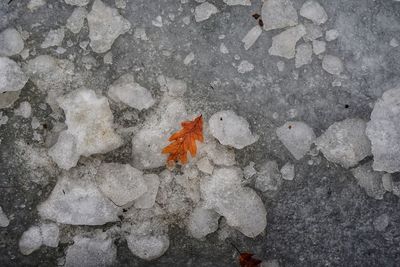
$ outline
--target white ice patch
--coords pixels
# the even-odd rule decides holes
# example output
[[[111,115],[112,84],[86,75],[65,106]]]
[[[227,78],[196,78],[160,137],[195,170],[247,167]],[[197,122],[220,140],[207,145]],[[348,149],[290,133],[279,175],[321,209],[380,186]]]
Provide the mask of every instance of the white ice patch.
[[[309,150],[311,145],[314,141],[316,137],[313,129],[303,122],[292,121],[294,122],[287,122],[281,127],[277,128],[276,132],[279,139],[281,141],[294,157],[295,159],[299,160],[304,157],[304,156]]]
[[[205,237],[209,234],[215,232],[218,228],[218,222],[220,215],[213,210],[205,209],[201,206],[197,206],[189,216],[187,226],[189,234],[194,238],[201,239]]]
[[[244,43],[244,46],[245,50],[248,50],[257,40],[261,34],[262,33],[262,29],[260,26],[256,25],[248,32],[242,40],[242,43]]]
[[[226,218],[228,225],[232,226],[247,236],[254,237],[263,232],[267,224],[266,217],[266,211],[263,203],[261,199],[252,189],[241,186],[241,175],[239,170],[235,169],[222,168],[214,171],[214,174],[210,177],[202,179],[200,186],[202,198],[204,200],[205,204],[204,208],[214,210],[218,213]]]
[[[264,194],[268,196],[268,195],[272,195],[274,192],[278,190],[282,183],[282,177],[277,164],[276,161],[269,161],[267,162],[261,166],[260,170],[256,175],[255,184],[255,188],[260,191]]]
[[[214,5],[207,2],[205,2],[195,7],[195,18],[196,22],[200,22],[206,20],[212,16],[212,15],[217,13],[220,11]]]
[[[51,149],[49,154],[58,165],[60,167],[68,169],[76,165],[69,163],[74,163],[72,159],[76,159],[77,155],[89,156],[93,154],[105,153],[115,149],[122,144],[122,140],[115,132],[113,128],[113,116],[106,98],[97,96],[94,91],[86,89],[80,89],[59,98],[58,102],[60,106],[65,111],[66,123],[68,127],[67,134],[60,135],[58,141],[61,144],[57,144]],[[76,151],[76,155],[74,155],[73,151]],[[62,139],[67,137],[67,140]],[[71,134],[73,137],[71,141]]]
[[[400,171],[400,108],[399,110],[400,102],[400,89],[396,88],[397,89],[392,89],[385,92],[380,99],[378,99],[371,114],[371,121],[367,123],[366,133],[372,144],[372,153],[374,157],[373,168],[378,171],[385,171],[391,173]]]
[[[147,109],[154,105],[155,101],[152,96],[149,90],[143,87],[139,84],[134,81],[134,75],[128,74],[123,75],[110,86],[109,89],[108,94],[111,99],[117,102],[121,102],[133,108],[140,110]]]
[[[300,15],[312,21],[316,24],[319,25],[324,23],[327,21],[328,17],[323,7],[317,2],[312,0],[307,0],[303,5],[300,10]]]
[[[324,53],[326,49],[326,43],[324,41],[314,40],[312,42],[313,47],[313,51],[315,55],[318,55]]]
[[[288,162],[280,169],[281,174],[283,179],[288,180],[293,180],[295,177],[295,167],[292,163]]]
[[[3,211],[1,207],[0,208],[0,227],[6,227],[8,226],[10,222],[8,218],[4,212]]]
[[[65,32],[64,28],[60,28],[58,29],[50,30],[46,36],[42,44],[41,43],[41,48],[46,48],[56,46],[61,46],[65,36]]]
[[[339,164],[346,168],[352,167],[358,164],[358,162],[371,154],[371,144],[365,133],[367,123],[360,119],[347,119],[340,122],[336,122],[327,129],[324,134],[317,139],[315,143],[319,149],[329,161]]]
[[[106,6],[103,2],[99,0],[95,0],[91,10],[87,17],[89,28],[89,37],[91,41],[90,45],[94,52],[99,53],[103,53],[109,50],[116,39],[121,35],[127,32],[131,27],[131,23],[120,15],[117,9]]]
[[[295,49],[297,41],[301,39],[306,33],[306,29],[301,23],[300,25],[290,28],[272,38],[272,47],[268,50],[270,55],[278,56],[283,57],[290,59],[295,56]]]
[[[88,13],[86,9],[82,7],[76,7],[70,16],[67,20],[66,26],[71,32],[75,34],[79,33],[82,28],[84,24],[85,18],[86,18]]]
[[[4,56],[6,57],[15,55],[21,53],[24,48],[24,42],[20,34],[16,29],[12,28],[7,28],[9,29],[6,29],[0,33],[0,56]]]
[[[330,55],[326,55],[323,57],[322,64],[322,68],[327,72],[333,75],[337,75],[341,74],[344,70],[344,67],[341,59],[335,56]]]
[[[364,189],[368,196],[372,197],[379,200],[383,199],[383,195],[385,194],[385,190],[383,187],[381,177],[382,177],[382,173],[374,171],[371,166],[371,163],[367,163],[365,164],[360,166],[352,170],[352,172],[357,181],[360,186]]]
[[[28,255],[38,249],[43,245],[51,247],[57,247],[59,242],[59,229],[57,225],[53,223],[46,223],[39,226],[32,226],[27,230],[23,233],[19,241],[19,246],[20,252],[24,255]]]
[[[32,108],[29,102],[25,101],[21,102],[19,107],[14,111],[16,116],[20,116],[26,119],[30,117],[32,113]]]
[[[249,0],[223,0],[224,3],[228,5],[233,6],[238,5],[249,6],[251,5],[251,1]]]
[[[91,1],[89,0],[65,0],[65,3],[70,5],[79,6],[85,6]]]
[[[9,91],[18,91],[22,89],[25,85],[28,80],[28,78],[21,69],[16,62],[6,57],[0,57],[0,93],[6,92]]]
[[[297,12],[290,0],[269,0],[264,2],[261,13],[262,19],[264,23],[264,29],[266,30],[279,29],[297,25],[298,23],[298,17]]]
[[[226,111],[221,111],[216,113],[210,117],[209,122],[210,131],[213,136],[218,139],[219,142],[224,145],[228,145],[238,149],[241,149],[247,146],[252,144],[258,140],[258,136],[251,133],[249,124],[244,118],[237,115],[231,109]]]
[[[96,183],[99,188],[103,194],[109,198],[112,202],[119,206],[122,206],[131,203],[146,193],[148,189],[146,184],[143,178],[143,173],[127,164],[111,163],[102,163],[95,177]]]
[[[20,252],[24,255],[28,255],[30,254],[41,247],[43,240],[42,242],[42,237],[40,229],[38,226],[32,226],[27,230],[23,233],[19,241],[19,246]]]
[[[117,215],[119,211],[118,207],[116,206],[100,192],[98,188],[88,176],[81,177],[80,173],[70,173],[65,176],[60,177],[52,192],[47,200],[40,204],[37,208],[39,214],[42,218],[65,224],[78,225],[102,225],[108,222],[118,221]]]
[[[31,12],[34,11],[42,6],[44,6],[46,4],[46,0],[30,0],[28,4],[27,3],[27,7]]]
[[[237,68],[237,71],[242,74],[252,71],[254,69],[254,65],[246,60],[242,60],[244,61],[241,61]]]
[[[336,40],[339,36],[339,32],[335,29],[331,29],[325,32],[325,37],[326,41],[330,42],[331,41]]]
[[[296,49],[295,63],[295,67],[298,68],[302,67],[304,65],[310,64],[312,61],[312,54],[313,52],[312,47],[310,44],[306,43],[301,43],[303,44],[298,45]]]
[[[160,183],[160,178],[155,174],[147,174],[143,176],[143,178],[144,182],[147,187],[147,192],[138,198],[134,201],[134,207],[138,209],[147,209],[152,207],[155,203],[156,197],[159,189]]]

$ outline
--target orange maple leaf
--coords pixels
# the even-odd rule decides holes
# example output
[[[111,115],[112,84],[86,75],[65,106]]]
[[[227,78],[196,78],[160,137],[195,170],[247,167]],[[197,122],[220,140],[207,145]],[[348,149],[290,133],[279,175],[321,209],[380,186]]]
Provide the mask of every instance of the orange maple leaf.
[[[182,164],[186,164],[188,160],[187,159],[188,150],[193,158],[197,152],[196,140],[203,142],[204,139],[203,134],[203,122],[202,115],[201,115],[192,121],[185,121],[181,123],[182,129],[175,133],[170,136],[169,141],[172,143],[165,147],[162,151],[163,154],[169,154],[168,158],[167,160],[168,164],[173,164],[179,160]]]
[[[239,263],[241,267],[259,267],[259,266],[262,261],[258,259],[254,258],[253,259],[254,254],[247,252],[240,252],[240,251],[232,242],[231,244],[236,250],[239,254]]]

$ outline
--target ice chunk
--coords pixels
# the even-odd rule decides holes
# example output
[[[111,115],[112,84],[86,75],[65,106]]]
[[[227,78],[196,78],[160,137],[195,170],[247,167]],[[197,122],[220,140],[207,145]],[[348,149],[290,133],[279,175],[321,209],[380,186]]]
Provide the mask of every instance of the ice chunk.
[[[313,51],[315,55],[318,55],[325,52],[326,48],[326,43],[324,41],[314,40],[312,42],[313,47]]]
[[[203,178],[200,185],[202,199],[204,200],[205,204],[204,208],[214,210],[218,213],[226,218],[228,225],[232,226],[247,236],[254,237],[263,232],[266,226],[266,211],[263,203],[261,199],[252,189],[241,186],[241,176],[239,170],[235,169],[222,168],[215,170],[211,177]]]
[[[282,177],[277,164],[276,161],[269,161],[262,165],[262,166],[256,176],[255,184],[255,188],[267,195],[268,195],[275,193],[273,192],[278,190],[282,183]]]
[[[292,164],[288,162],[282,167],[280,171],[283,179],[288,180],[293,180],[295,176],[295,166]]]
[[[66,26],[71,32],[76,34],[79,33],[84,24],[84,21],[87,16],[88,13],[86,9],[82,7],[76,7],[73,12],[67,20]]]
[[[381,176],[382,178],[382,173],[374,171],[370,162],[365,164],[360,166],[354,169],[352,169],[352,172],[357,181],[360,186],[364,189],[368,196],[372,197],[379,200],[383,199],[383,195],[385,194],[385,189],[383,188],[382,181]]]
[[[185,65],[189,65],[195,58],[195,56],[193,52],[190,52],[185,58],[183,62]]]
[[[387,173],[386,172],[383,176],[382,174],[382,185],[385,190],[389,192],[392,192],[393,188],[393,182],[391,174]]]
[[[229,52],[229,51],[225,44],[223,43],[221,43],[220,46],[220,52],[223,54],[228,54]]]
[[[262,19],[264,23],[264,29],[268,31],[268,30],[284,28],[297,25],[298,23],[298,17],[296,9],[293,6],[291,0],[269,0],[264,2],[261,13]]]
[[[230,149],[216,142],[215,142],[213,138],[212,141],[208,141],[204,146],[204,147],[200,145],[199,151],[200,153],[203,151],[205,152],[207,156],[214,164],[222,166],[232,166],[236,164],[235,155],[233,149]]]
[[[248,60],[244,60],[239,63],[241,64],[239,64],[237,69],[239,73],[243,74],[251,71],[254,69],[254,65],[247,61]]]
[[[198,205],[193,211],[188,218],[188,222],[187,227],[190,235],[195,238],[200,239],[204,238],[207,235],[214,232],[218,229],[218,222],[220,215],[213,210],[205,209]]]
[[[39,214],[42,218],[52,220],[59,223],[77,225],[101,225],[108,222],[117,221],[118,208],[100,192],[96,185],[86,176],[81,178],[79,172],[77,175],[63,176],[59,179],[48,199],[42,203],[37,207]]]
[[[303,37],[304,41],[311,41],[315,40],[319,38],[323,35],[321,27],[317,25],[310,23],[305,23],[304,25],[306,29],[306,33]]]
[[[134,235],[130,235],[126,237],[128,247],[134,255],[142,259],[149,261],[160,257],[166,252],[169,247],[169,237],[166,235],[148,235],[142,236]]]
[[[316,137],[313,129],[303,122],[294,121],[292,122],[287,122],[281,127],[277,128],[276,132],[279,139],[297,160],[300,160],[309,150],[311,145],[314,141]]]
[[[59,241],[59,229],[56,223],[46,223],[40,225],[40,229],[42,237],[43,245],[51,247],[58,247]]]
[[[129,74],[123,75],[110,86],[109,89],[108,94],[110,98],[117,102],[121,102],[133,108],[140,110],[147,109],[153,105],[154,105],[155,101],[152,96],[149,90],[143,87],[134,81],[133,75]]]
[[[222,144],[231,146],[235,148],[240,149],[252,144],[258,140],[258,136],[251,133],[249,124],[244,118],[237,115],[231,110],[227,110],[218,112],[211,116],[209,120],[209,125],[211,134]]]
[[[117,9],[106,6],[103,2],[99,0],[95,0],[92,6],[92,10],[87,16],[88,23],[89,27],[89,37],[91,41],[90,45],[94,52],[99,53],[103,53],[111,49],[113,42],[117,39],[119,35],[126,33],[131,27],[130,22],[124,18],[119,14]]]
[[[185,81],[169,77],[165,77],[164,75],[157,76],[157,80],[160,86],[160,90],[168,93],[168,95],[175,97],[179,96],[183,96],[187,89],[187,85]]]
[[[134,37],[143,41],[147,41],[150,39],[147,36],[146,32],[144,28],[135,28],[134,35]]]
[[[377,231],[384,231],[388,225],[389,223],[390,218],[389,217],[387,214],[382,214],[375,219],[373,223],[374,227]]]
[[[28,4],[27,3],[27,7],[31,12],[34,11],[40,7],[46,4],[46,0],[30,0]]]
[[[196,22],[200,22],[206,20],[212,15],[217,13],[220,11],[214,5],[207,2],[205,2],[195,7],[195,18]]]
[[[91,1],[89,0],[65,0],[65,3],[70,5],[81,6],[85,6]]]
[[[343,73],[344,68],[343,64],[340,58],[330,55],[326,55],[323,57],[322,64],[322,68],[327,72],[334,75],[339,75],[342,71]]]
[[[237,69],[239,73],[243,74],[251,71],[254,69],[254,65],[247,61],[248,60],[244,60],[239,63],[241,64],[239,64]]]
[[[116,7],[121,9],[125,9],[127,4],[127,0],[115,0],[115,3]]]
[[[326,41],[330,42],[331,41],[335,40],[339,37],[339,33],[336,29],[332,29],[325,32],[325,37]]]
[[[28,77],[23,73],[21,69],[16,62],[8,58],[4,57],[0,57],[0,93],[6,92],[9,91],[18,91],[22,89],[25,85],[28,80]]]
[[[346,168],[352,167],[358,164],[358,162],[371,154],[371,144],[365,133],[366,123],[360,119],[347,119],[343,121],[335,123],[328,128],[323,135],[318,138],[315,143],[317,147],[324,155],[328,160],[341,165]]]
[[[272,38],[272,45],[269,50],[269,54],[271,55],[283,57],[290,59],[295,56],[295,49],[297,41],[301,38],[306,34],[306,29],[301,23],[300,25],[290,28]]]
[[[0,109],[7,108],[11,107],[15,102],[19,98],[21,91],[8,91],[0,94]]]
[[[112,55],[111,51],[107,52],[103,57],[103,63],[106,64],[111,65],[113,62],[113,55]]]
[[[54,46],[61,46],[62,43],[65,35],[65,32],[64,28],[58,28],[60,29],[50,30],[45,38],[45,39],[41,45],[41,48],[46,48]]]
[[[81,236],[74,236],[74,244],[69,247],[66,251],[66,256],[65,267],[87,266],[88,267],[102,267],[111,266],[115,263],[117,255],[117,249],[113,242],[113,240],[105,237],[106,236],[97,236],[92,238]]]
[[[397,88],[386,91],[382,96],[382,98],[378,99],[371,114],[371,119],[367,126],[366,133],[372,144],[372,153],[374,157],[374,161],[373,166],[374,170],[392,173],[400,171],[400,111],[399,107],[400,103],[400,88]]]
[[[145,174],[143,180],[147,187],[147,192],[135,200],[134,205],[135,208],[142,209],[147,209],[153,207],[153,206],[155,202],[158,191],[160,184],[160,180],[157,174]]]
[[[306,43],[304,43],[299,45],[298,45],[296,49],[295,66],[297,68],[299,68],[304,65],[309,64],[312,62],[312,56],[313,50],[310,44]]]
[[[75,166],[79,160],[80,156],[77,149],[75,137],[67,131],[62,131],[59,135],[57,143],[50,148],[48,154],[59,167],[67,170]]]
[[[395,48],[399,46],[399,43],[397,39],[396,38],[392,38],[389,43],[390,46]]]
[[[282,61],[278,61],[276,65],[277,65],[278,71],[282,72],[283,70],[284,72],[285,67],[285,63]]]
[[[32,112],[32,108],[29,102],[25,101],[21,102],[19,107],[14,111],[15,113],[15,115],[20,116],[24,118],[28,118],[30,117]]]
[[[301,16],[302,16],[314,22],[314,23],[319,25],[324,23],[327,21],[328,17],[323,7],[317,2],[312,0],[309,0],[304,3],[299,12]]]
[[[256,25],[250,30],[242,40],[242,41],[244,44],[245,51],[246,50],[248,50],[257,40],[261,34],[262,33],[262,29],[260,26]]]
[[[19,241],[19,246],[20,252],[24,255],[28,255],[30,254],[41,247],[42,243],[43,242],[40,228],[37,226],[32,226],[27,230],[23,233]]]
[[[19,32],[13,28],[8,28],[6,29],[0,33],[0,56],[4,56],[7,57],[15,55],[21,53],[24,48],[24,42]]]
[[[143,173],[127,164],[111,163],[102,163],[96,175],[96,182],[98,186],[102,193],[115,203],[116,205],[121,206],[125,205],[137,199],[141,196],[147,191],[147,187],[143,179]]]
[[[71,166],[76,157],[73,153],[75,144],[76,144],[76,153],[80,156],[89,156],[93,154],[108,152],[118,147],[122,144],[121,138],[114,132],[113,125],[113,116],[106,98],[97,96],[93,90],[84,89],[80,89],[59,98],[58,102],[60,106],[65,111],[66,123],[68,127],[67,134],[61,135],[58,142],[62,144],[56,144],[54,149],[52,149],[52,155],[56,156],[52,159],[61,167]],[[62,149],[68,144],[72,145],[65,157],[58,156]],[[71,134],[74,138],[75,143],[71,141]]]
[[[249,0],[223,0],[224,4],[225,2],[226,4],[231,6],[238,5],[250,6],[251,5],[251,1]]]
[[[204,157],[202,158],[196,162],[198,169],[204,173],[208,174],[212,174],[214,167],[211,163],[210,160],[206,157]]]
[[[0,208],[0,227],[6,227],[8,226],[10,221],[9,220],[6,215],[3,211],[1,207]]]
[[[149,169],[164,166],[167,158],[165,154],[161,154],[162,149],[169,144],[168,139],[171,134],[178,129],[181,122],[188,119],[184,102],[180,99],[171,99],[167,97],[161,101],[154,115],[147,119],[145,125],[133,136],[132,143],[132,152],[134,160],[134,167],[141,169]]]
[[[31,254],[34,251],[38,249],[43,245],[51,247],[57,247],[59,242],[59,229],[57,225],[53,223],[49,223],[45,224],[41,224],[40,226],[31,226],[28,230],[24,232],[19,241],[19,247],[22,254],[27,255]]]

